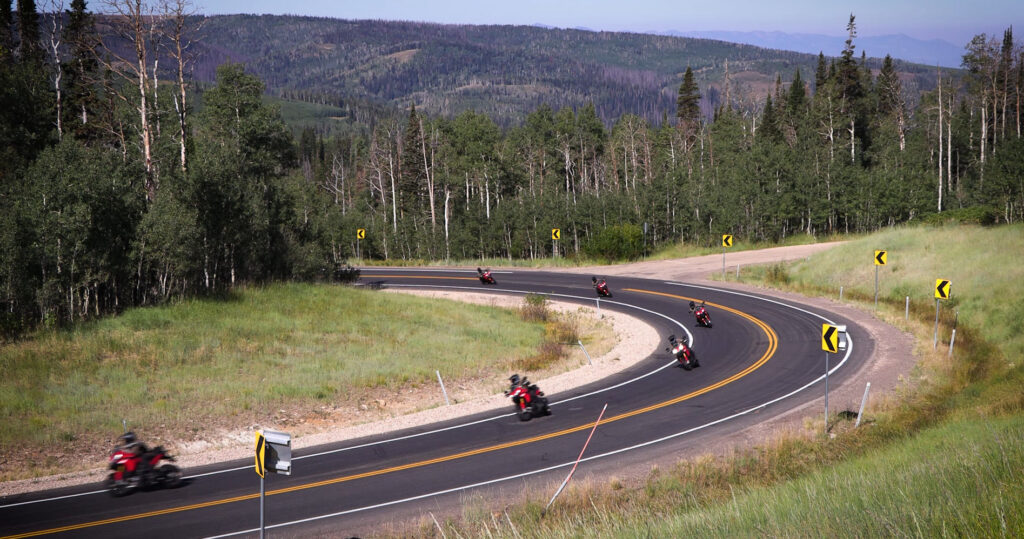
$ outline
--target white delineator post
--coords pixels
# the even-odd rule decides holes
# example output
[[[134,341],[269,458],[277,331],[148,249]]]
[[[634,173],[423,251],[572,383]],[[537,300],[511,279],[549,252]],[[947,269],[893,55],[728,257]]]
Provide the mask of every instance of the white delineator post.
[[[593,365],[592,360],[583,344],[581,340],[578,340],[578,344],[586,356],[588,360],[588,364],[591,366]]]
[[[870,388],[870,382],[867,382],[865,390],[859,410],[855,424],[855,428],[859,426],[864,409],[867,401]]]
[[[607,403],[605,403],[580,453],[578,457],[566,478],[554,494],[542,512],[542,516],[569,482],[577,467],[593,435],[607,408]]]
[[[450,402],[441,376],[439,372],[439,370],[435,370],[440,385],[445,399],[446,405],[450,405]]]

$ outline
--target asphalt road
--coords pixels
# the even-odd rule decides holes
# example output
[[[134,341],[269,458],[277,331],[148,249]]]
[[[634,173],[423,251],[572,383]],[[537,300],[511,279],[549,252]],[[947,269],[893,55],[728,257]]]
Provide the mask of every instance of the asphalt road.
[[[467,494],[513,492],[543,480],[561,480],[575,461],[603,405],[608,405],[579,469],[613,469],[616,465],[689,449],[821,396],[825,360],[820,338],[822,322],[849,325],[850,352],[831,355],[830,384],[838,384],[870,355],[873,345],[862,329],[830,314],[753,295],[647,279],[616,277],[608,279],[614,297],[600,300],[601,309],[619,309],[651,324],[664,336],[689,333],[702,367],[689,372],[677,367],[668,352],[657,353],[619,374],[565,393],[549,395],[553,415],[522,422],[511,413],[486,413],[373,437],[294,452],[293,475],[266,477],[266,526],[270,535],[283,536],[368,534],[394,520],[457,507]],[[255,536],[259,521],[259,480],[249,459],[186,471],[186,484],[178,489],[140,492],[115,500],[94,485],[13,496],[0,500],[0,537],[25,537],[53,534],[70,537],[169,537]],[[499,284],[485,287],[476,280],[474,271],[366,268],[360,282],[373,286],[452,287],[458,290],[519,294],[544,293],[561,300],[594,303],[595,294],[586,275],[526,270],[494,273]],[[690,299],[706,300],[714,322],[713,329],[697,328],[686,307]]]

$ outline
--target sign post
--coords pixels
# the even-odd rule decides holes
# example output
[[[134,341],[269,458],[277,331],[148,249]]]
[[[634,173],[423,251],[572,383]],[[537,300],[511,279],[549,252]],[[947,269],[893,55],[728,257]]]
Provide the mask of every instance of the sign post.
[[[255,471],[260,477],[260,537],[264,538],[265,526],[264,513],[265,501],[265,476],[267,472],[291,475],[291,439],[290,434],[276,431],[266,430],[265,432],[255,431]]]
[[[551,232],[551,237],[553,241],[553,257],[557,257],[558,249],[558,242],[560,239],[560,228],[553,228]]]
[[[828,395],[829,353],[837,353],[841,350],[846,348],[846,326],[842,325],[836,326],[828,324],[822,324],[822,348],[825,353],[825,415],[824,432],[827,437],[828,431]]]
[[[935,287],[936,311],[933,339],[933,349],[937,348],[937,334],[939,318],[940,302],[943,299],[948,299],[951,292],[951,281],[943,279],[937,279]]]
[[[733,235],[729,234],[722,234],[722,272],[723,280],[725,277],[725,264],[726,266],[725,257],[725,251],[727,247],[731,247],[733,243]]]
[[[883,250],[876,250],[874,259],[875,261],[875,308],[877,309],[879,286],[878,276],[879,272],[879,267],[887,264],[887,251]]]
[[[358,228],[356,236],[357,242],[356,257],[360,259],[360,240],[365,239],[366,232],[364,228]]]

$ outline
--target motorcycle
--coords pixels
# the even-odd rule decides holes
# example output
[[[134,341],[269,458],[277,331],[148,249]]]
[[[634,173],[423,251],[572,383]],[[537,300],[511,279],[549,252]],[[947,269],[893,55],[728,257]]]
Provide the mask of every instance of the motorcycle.
[[[478,277],[482,284],[496,284],[496,281],[493,276],[490,269],[484,270],[478,267],[477,269],[478,273]]]
[[[711,329],[712,325],[709,312],[707,310],[703,301],[699,306],[696,306],[694,302],[690,301],[690,310],[695,316],[697,325]]]
[[[592,282],[595,289],[599,297],[613,297],[608,287],[605,279],[599,279],[595,276],[596,277],[592,277]]]
[[[548,400],[535,384],[533,384],[524,377],[520,380],[518,375],[513,375],[510,379],[512,384],[509,390],[505,391],[505,395],[511,397],[518,416],[521,421],[527,421],[533,417],[537,417],[550,415]]]
[[[668,339],[671,346],[665,351],[671,351],[684,370],[688,371],[700,365],[695,352],[686,344],[686,337],[678,341],[675,335],[670,335]]]
[[[162,446],[158,446],[149,451],[137,452],[131,448],[116,447],[110,455],[108,468],[112,470],[103,483],[104,488],[114,497],[120,497],[137,490],[142,490],[152,488],[174,488],[181,485],[183,474],[177,466],[167,463],[161,464],[162,460],[172,462],[176,460]]]

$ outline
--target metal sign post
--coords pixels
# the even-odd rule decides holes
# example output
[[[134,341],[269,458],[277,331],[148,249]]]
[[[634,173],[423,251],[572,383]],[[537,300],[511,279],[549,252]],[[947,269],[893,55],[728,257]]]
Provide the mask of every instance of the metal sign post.
[[[951,281],[943,279],[937,279],[934,293],[936,300],[936,313],[933,337],[933,349],[937,349],[938,327],[939,320],[940,300],[943,299],[948,299],[951,291]]]
[[[722,273],[723,281],[725,278],[725,266],[726,268],[725,252],[727,247],[731,247],[733,243],[733,236],[730,234],[723,234],[721,246],[722,246]]]
[[[879,272],[879,266],[886,265],[887,263],[887,251],[881,250],[876,250],[874,258],[875,266],[875,308],[877,309],[879,286],[878,278]]]
[[[828,385],[829,367],[829,353],[837,353],[842,349],[846,349],[846,342],[845,338],[846,326],[834,326],[826,323],[822,325],[822,348],[825,352],[825,373],[824,377],[825,393],[825,413],[824,434],[828,436],[828,425],[829,421],[828,408],[828,396],[829,390]],[[841,335],[844,338],[840,339]]]
[[[265,432],[255,431],[255,471],[260,477],[260,538],[264,538],[265,528],[265,476],[266,472],[291,475],[291,437],[288,433],[266,430]]]

